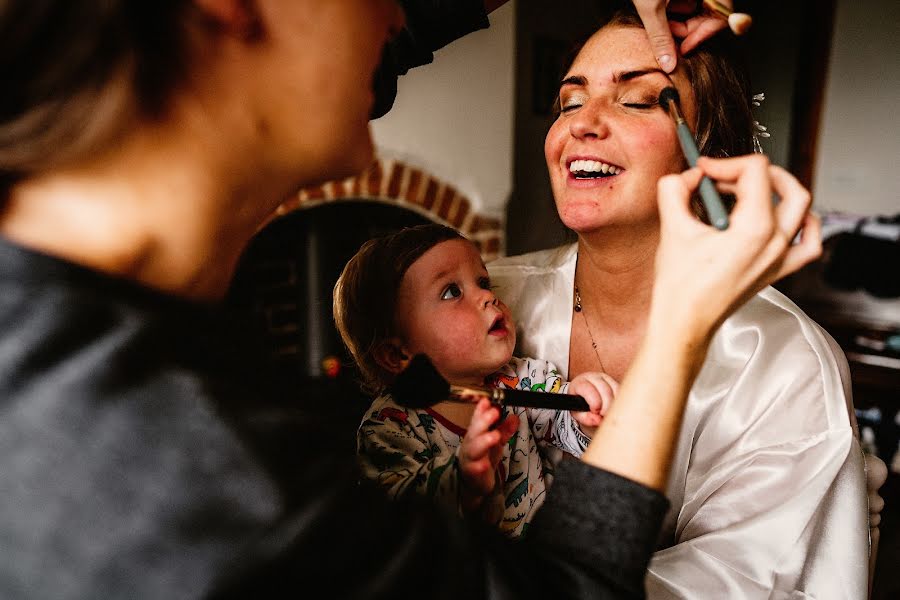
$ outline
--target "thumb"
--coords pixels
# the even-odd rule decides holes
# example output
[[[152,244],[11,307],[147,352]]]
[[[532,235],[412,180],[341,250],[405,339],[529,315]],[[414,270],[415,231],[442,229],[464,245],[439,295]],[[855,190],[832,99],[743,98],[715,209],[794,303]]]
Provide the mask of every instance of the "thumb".
[[[662,0],[635,0],[634,4],[646,31],[652,49],[659,65],[665,72],[670,73],[676,68],[676,48],[666,14],[666,2]]]

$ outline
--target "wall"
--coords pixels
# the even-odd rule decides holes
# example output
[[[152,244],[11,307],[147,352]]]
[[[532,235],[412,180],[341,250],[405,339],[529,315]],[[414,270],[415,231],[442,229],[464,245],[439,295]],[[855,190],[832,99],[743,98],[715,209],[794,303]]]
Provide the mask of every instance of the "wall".
[[[438,51],[433,64],[414,70],[400,79],[398,95],[394,110],[373,123],[373,132],[380,154],[423,169],[455,187],[471,201],[475,210],[488,216],[502,217],[512,186],[512,159],[515,34],[515,2],[511,1],[490,15],[491,28],[471,34]]]
[[[900,213],[900,49],[900,4],[895,0],[838,0],[837,7],[813,190],[817,207],[821,210],[837,210],[866,215],[878,214],[891,215]]]

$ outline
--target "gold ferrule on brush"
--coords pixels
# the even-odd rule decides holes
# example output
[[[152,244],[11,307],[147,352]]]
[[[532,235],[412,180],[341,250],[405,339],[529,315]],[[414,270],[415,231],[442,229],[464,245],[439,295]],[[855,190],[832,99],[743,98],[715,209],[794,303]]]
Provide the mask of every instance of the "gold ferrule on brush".
[[[672,117],[676,124],[681,124],[686,122],[680,111],[680,107],[678,102],[674,100],[670,100],[668,103],[668,107],[669,113]]]

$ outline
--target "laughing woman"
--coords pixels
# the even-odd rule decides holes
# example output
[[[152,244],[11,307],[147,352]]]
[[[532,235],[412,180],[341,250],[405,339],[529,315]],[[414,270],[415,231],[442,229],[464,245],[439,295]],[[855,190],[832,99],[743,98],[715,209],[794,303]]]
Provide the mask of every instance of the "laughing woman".
[[[783,295],[767,287],[721,324],[689,396],[667,491],[671,505],[660,546],[649,568],[648,594],[652,598],[786,598],[801,593],[818,598],[864,598],[866,589],[868,529],[863,457],[853,430],[846,360],[831,338]],[[602,370],[617,378],[625,375],[641,344],[654,344],[648,323],[661,230],[656,181],[685,167],[671,119],[658,105],[659,92],[673,82],[681,94],[683,111],[697,133],[702,155],[733,156],[752,152],[750,95],[743,79],[718,49],[703,49],[682,59],[670,79],[657,69],[648,41],[637,18],[621,13],[592,36],[579,52],[559,88],[559,115],[546,136],[545,152],[557,209],[563,223],[578,235],[574,245],[501,260],[489,266],[492,279],[518,319],[520,351],[561,364],[570,378],[587,371]],[[791,177],[759,156],[747,159],[776,180]],[[709,266],[703,259],[693,265],[698,276]],[[702,315],[708,308],[701,302],[693,308]],[[707,165],[714,177],[725,172]]]

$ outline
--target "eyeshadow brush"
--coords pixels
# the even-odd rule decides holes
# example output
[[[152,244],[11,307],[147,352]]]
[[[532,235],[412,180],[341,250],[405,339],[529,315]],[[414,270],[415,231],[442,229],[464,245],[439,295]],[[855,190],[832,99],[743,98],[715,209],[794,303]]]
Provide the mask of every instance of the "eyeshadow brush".
[[[485,398],[500,406],[513,406],[586,412],[591,409],[584,398],[576,395],[551,393],[509,389],[483,388],[454,385],[450,383],[440,374],[426,355],[420,354],[415,356],[387,390],[398,405],[414,409],[424,409],[444,401],[467,403],[471,404]]]
[[[670,85],[661,91],[659,97],[659,102],[662,107],[672,118],[676,126],[677,135],[684,154],[690,166],[695,167],[700,155],[693,136],[680,110],[680,98],[677,90]],[[720,196],[713,183],[708,177],[704,176],[701,181],[699,189],[702,200],[711,224],[719,230],[727,230],[729,223],[728,216]]]

